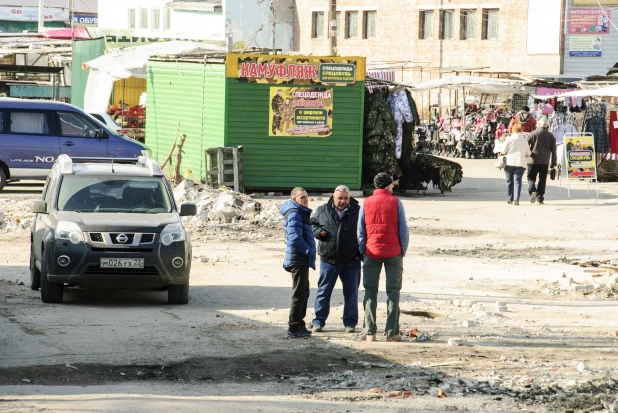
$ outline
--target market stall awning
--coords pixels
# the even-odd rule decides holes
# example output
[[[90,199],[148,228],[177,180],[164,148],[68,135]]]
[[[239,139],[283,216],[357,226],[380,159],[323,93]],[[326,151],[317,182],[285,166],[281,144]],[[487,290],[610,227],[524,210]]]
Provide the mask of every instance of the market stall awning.
[[[595,89],[581,90],[577,90],[569,92],[554,95],[553,97],[618,97],[618,85],[614,85]],[[533,96],[536,98],[543,98],[541,95],[541,97]],[[547,96],[543,97],[547,99]]]
[[[420,91],[433,89],[468,90],[478,93],[497,94],[503,94],[526,93],[534,92],[535,88],[526,86],[522,81],[504,79],[488,78],[476,76],[450,76],[441,79],[437,79],[419,83],[414,86],[414,91]]]
[[[150,57],[160,55],[181,54],[185,52],[201,50],[222,51],[224,48],[207,43],[187,41],[172,41],[168,42],[157,42],[141,46],[115,49],[110,53],[93,60],[83,63],[83,69],[91,68],[87,82],[84,99],[84,110],[93,113],[105,112],[112,90],[114,81],[130,77],[146,78],[146,65]]]

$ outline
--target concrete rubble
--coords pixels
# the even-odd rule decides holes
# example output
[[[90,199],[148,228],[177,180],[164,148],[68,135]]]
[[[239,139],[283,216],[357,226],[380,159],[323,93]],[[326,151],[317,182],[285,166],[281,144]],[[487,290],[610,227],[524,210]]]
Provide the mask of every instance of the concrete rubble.
[[[184,222],[188,229],[198,229],[210,223],[218,224],[235,223],[272,227],[279,227],[283,221],[283,217],[279,212],[280,203],[275,202],[263,203],[254,200],[251,196],[236,192],[227,188],[213,188],[205,184],[195,186],[191,180],[184,180],[174,190],[174,196],[177,203],[181,204],[186,202],[197,204],[197,216],[184,218]]]
[[[31,226],[34,215],[30,210],[31,200],[17,200],[5,198],[0,198],[0,233],[23,232],[30,231]]]

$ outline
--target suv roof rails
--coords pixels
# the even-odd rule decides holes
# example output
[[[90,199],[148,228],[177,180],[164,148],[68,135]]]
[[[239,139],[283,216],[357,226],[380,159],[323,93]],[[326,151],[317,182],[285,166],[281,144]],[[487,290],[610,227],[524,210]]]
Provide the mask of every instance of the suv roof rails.
[[[114,171],[114,164],[129,164],[147,168],[152,176],[163,176],[163,172],[157,162],[152,159],[142,156],[135,158],[124,158],[102,157],[74,157],[72,158],[65,154],[61,154],[57,159],[62,174],[73,174],[73,164],[80,163],[110,163],[112,170],[112,174]]]

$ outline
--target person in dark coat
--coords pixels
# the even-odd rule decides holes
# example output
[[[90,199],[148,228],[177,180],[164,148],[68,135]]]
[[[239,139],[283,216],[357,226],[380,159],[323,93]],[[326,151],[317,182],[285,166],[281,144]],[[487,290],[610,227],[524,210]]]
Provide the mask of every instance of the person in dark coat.
[[[313,234],[318,241],[318,254],[320,258],[320,274],[315,304],[315,317],[312,322],[312,328],[314,332],[322,332],[329,314],[331,294],[339,277],[342,284],[344,299],[343,324],[347,333],[354,333],[358,320],[358,290],[360,282],[361,258],[358,246],[357,233],[358,214],[360,207],[358,201],[350,197],[350,189],[346,186],[340,185],[335,190],[332,196],[327,203],[318,207],[311,217],[311,223]]]
[[[541,118],[538,123],[538,129],[528,136],[528,143],[532,152],[531,156],[534,162],[528,166],[528,171],[527,175],[528,183],[528,190],[530,197],[530,203],[544,204],[544,197],[548,172],[550,167],[553,169],[556,165],[557,161],[556,146],[556,139],[554,135],[548,131],[549,123],[546,118]],[[538,176],[538,185],[537,181]]]
[[[286,245],[285,256],[283,265],[284,269],[292,274],[293,284],[293,294],[289,317],[287,338],[310,338],[311,332],[306,328],[304,320],[306,314],[308,298],[310,293],[309,278],[309,268],[315,269],[316,249],[310,223],[311,209],[308,208],[308,193],[302,188],[298,187],[291,190],[291,199],[283,203],[280,209],[281,214],[284,215],[284,224],[286,239]]]

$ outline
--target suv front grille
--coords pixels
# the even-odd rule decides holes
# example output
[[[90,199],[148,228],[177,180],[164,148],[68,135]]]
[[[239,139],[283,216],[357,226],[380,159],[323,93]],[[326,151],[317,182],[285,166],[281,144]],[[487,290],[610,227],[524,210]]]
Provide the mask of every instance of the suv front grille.
[[[122,243],[117,240],[118,236],[122,233],[110,233],[111,240],[113,244],[117,244],[128,245],[132,244],[135,236],[135,234],[123,234],[127,237],[127,241]]]
[[[126,247],[137,247],[143,244],[151,244],[154,242],[156,234],[152,233],[125,233],[119,232],[115,233],[99,232],[89,232],[89,238],[92,243],[104,244],[109,246]],[[118,236],[123,233],[127,238],[127,242],[121,243],[118,240]]]

